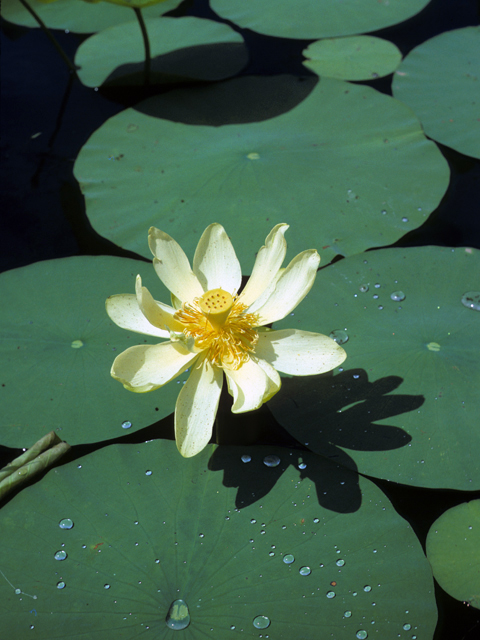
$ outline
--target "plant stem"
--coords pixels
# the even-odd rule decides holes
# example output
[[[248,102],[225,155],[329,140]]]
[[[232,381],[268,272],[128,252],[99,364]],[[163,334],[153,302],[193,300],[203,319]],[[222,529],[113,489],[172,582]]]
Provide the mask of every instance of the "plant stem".
[[[77,77],[76,69],[75,65],[71,61],[59,43],[45,24],[40,17],[25,0],[20,0],[20,2],[24,7],[33,17],[39,25],[62,58],[69,68],[72,73]]]
[[[141,10],[140,8],[133,8],[134,11],[140,26],[144,43],[145,52],[144,75],[144,86],[150,86],[150,81],[151,57],[150,44],[146,27]]]

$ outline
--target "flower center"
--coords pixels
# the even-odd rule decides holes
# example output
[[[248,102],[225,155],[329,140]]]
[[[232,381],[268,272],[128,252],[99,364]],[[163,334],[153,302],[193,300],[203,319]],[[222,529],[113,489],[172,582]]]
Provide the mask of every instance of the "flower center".
[[[255,328],[258,324],[258,314],[245,313],[247,306],[239,302],[229,293],[221,289],[212,289],[203,294],[200,298],[195,299],[192,304],[186,303],[175,313],[174,318],[182,323],[185,327],[183,333],[188,337],[194,337],[196,347],[202,350],[207,350],[207,356],[212,364],[222,367],[237,369],[249,358],[249,352],[253,352],[258,339],[258,334]]]

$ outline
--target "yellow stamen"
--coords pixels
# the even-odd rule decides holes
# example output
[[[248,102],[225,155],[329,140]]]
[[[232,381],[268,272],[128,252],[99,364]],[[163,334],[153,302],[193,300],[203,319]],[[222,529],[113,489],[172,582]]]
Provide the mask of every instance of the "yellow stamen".
[[[245,313],[247,307],[222,289],[215,289],[207,292],[200,298],[194,300],[193,304],[186,303],[174,314],[174,319],[182,323],[185,327],[183,333],[188,337],[194,337],[196,347],[202,350],[207,350],[207,357],[213,365],[229,368],[238,369],[249,357],[249,353],[253,351],[258,340],[258,334],[255,328],[258,324],[258,314]]]

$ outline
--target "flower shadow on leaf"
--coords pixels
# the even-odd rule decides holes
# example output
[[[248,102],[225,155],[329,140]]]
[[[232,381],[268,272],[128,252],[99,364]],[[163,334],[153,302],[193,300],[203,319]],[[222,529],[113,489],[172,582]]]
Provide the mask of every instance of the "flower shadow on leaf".
[[[299,481],[308,482],[315,486],[319,504],[326,509],[340,513],[350,513],[358,510],[361,504],[361,495],[358,480],[358,474],[337,463],[318,456],[307,451],[271,446],[260,445],[251,447],[240,447],[220,446],[216,448],[209,461],[209,470],[214,471],[224,470],[223,484],[227,487],[238,487],[235,506],[240,509],[266,498],[287,468],[292,465],[299,469]],[[267,466],[264,461],[267,456],[278,456],[279,462],[277,466]],[[247,456],[251,459],[244,463],[241,456]]]
[[[375,422],[418,409],[426,401],[422,395],[388,395],[401,386],[403,378],[391,375],[369,383],[367,372],[361,369],[352,369],[333,376],[329,375],[306,378],[295,378],[283,380],[282,392],[270,401],[269,408],[279,423],[300,442],[316,453],[356,470],[356,465],[352,458],[338,447],[359,451],[386,451],[404,447],[412,440],[411,436],[404,430],[394,426],[375,424]]]

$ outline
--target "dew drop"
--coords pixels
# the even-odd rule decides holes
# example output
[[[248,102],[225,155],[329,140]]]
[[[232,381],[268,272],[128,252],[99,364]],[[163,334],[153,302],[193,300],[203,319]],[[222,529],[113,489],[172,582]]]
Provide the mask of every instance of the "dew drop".
[[[336,565],[339,566],[344,566],[345,564],[345,560],[341,559],[340,559],[336,561]]]
[[[110,589],[110,587],[111,585],[107,583],[105,584],[104,585],[104,589],[108,589],[106,590]]]
[[[73,521],[71,519],[67,518],[63,519],[59,522],[59,527],[62,529],[72,529],[74,525]]]
[[[336,595],[334,591],[329,591],[326,593],[326,597],[330,599],[335,598]]]
[[[283,561],[286,564],[292,564],[295,560],[294,556],[292,554],[288,554],[284,556]]]
[[[56,552],[54,556],[55,560],[63,561],[64,560],[67,558],[67,552],[63,550],[60,550]]]
[[[368,634],[366,630],[361,629],[356,632],[356,637],[360,640],[365,640],[368,636]]]
[[[368,292],[369,288],[370,287],[366,284],[359,286],[360,293],[361,292],[363,293]]]
[[[348,610],[344,612],[344,617],[347,618],[351,617],[352,613],[350,610]]]
[[[313,521],[315,524],[319,523],[319,519],[318,518],[314,518]]]
[[[145,473],[146,476],[150,476],[152,475],[152,471],[151,470],[147,470]]]
[[[408,223],[408,218],[406,217],[402,217],[402,222],[406,223],[407,221]],[[364,637],[366,637],[365,635]]]
[[[340,330],[333,330],[329,335],[329,337],[333,339],[336,343],[340,345],[345,343],[347,342],[349,338],[347,333],[343,330],[339,329]]]
[[[372,589],[373,588],[369,585],[365,585],[363,589],[366,592],[370,592]]]
[[[465,293],[464,293],[461,299],[462,304],[468,308],[475,310],[480,311],[480,292],[476,291],[470,291]]]
[[[403,625],[403,630],[406,630],[407,631],[411,629],[411,624],[407,623]]]
[[[63,581],[59,581],[56,586],[57,586],[57,589],[64,589],[66,587],[66,583]]]
[[[247,454],[245,454],[241,456],[241,459],[243,463],[247,463],[251,461],[251,456]]]
[[[253,626],[257,629],[265,629],[269,627],[271,623],[270,619],[266,616],[260,615],[256,617],[255,617],[253,621]]]
[[[255,524],[256,523],[256,519],[252,518],[250,521],[251,524]]]
[[[168,628],[175,630],[182,630],[188,627],[190,623],[190,616],[187,603],[181,599],[177,599],[171,603],[165,621]]]
[[[268,467],[275,467],[279,465],[280,463],[280,458],[276,455],[268,455],[263,459],[264,464]]]
[[[21,590],[22,589],[16,588],[15,590],[15,594],[18,595],[22,593]]]
[[[301,567],[299,570],[300,575],[305,576],[307,576],[311,574],[311,568],[307,566],[303,566],[305,567]]]
[[[122,426],[123,429],[128,429],[132,427],[132,423],[129,421],[124,421],[121,426]]]
[[[393,301],[399,302],[404,300],[406,296],[405,296],[404,292],[399,290],[400,291],[396,291],[391,294],[390,297]]]
[[[307,467],[306,463],[302,462],[303,463],[299,463],[298,468],[302,470],[306,468]]]

